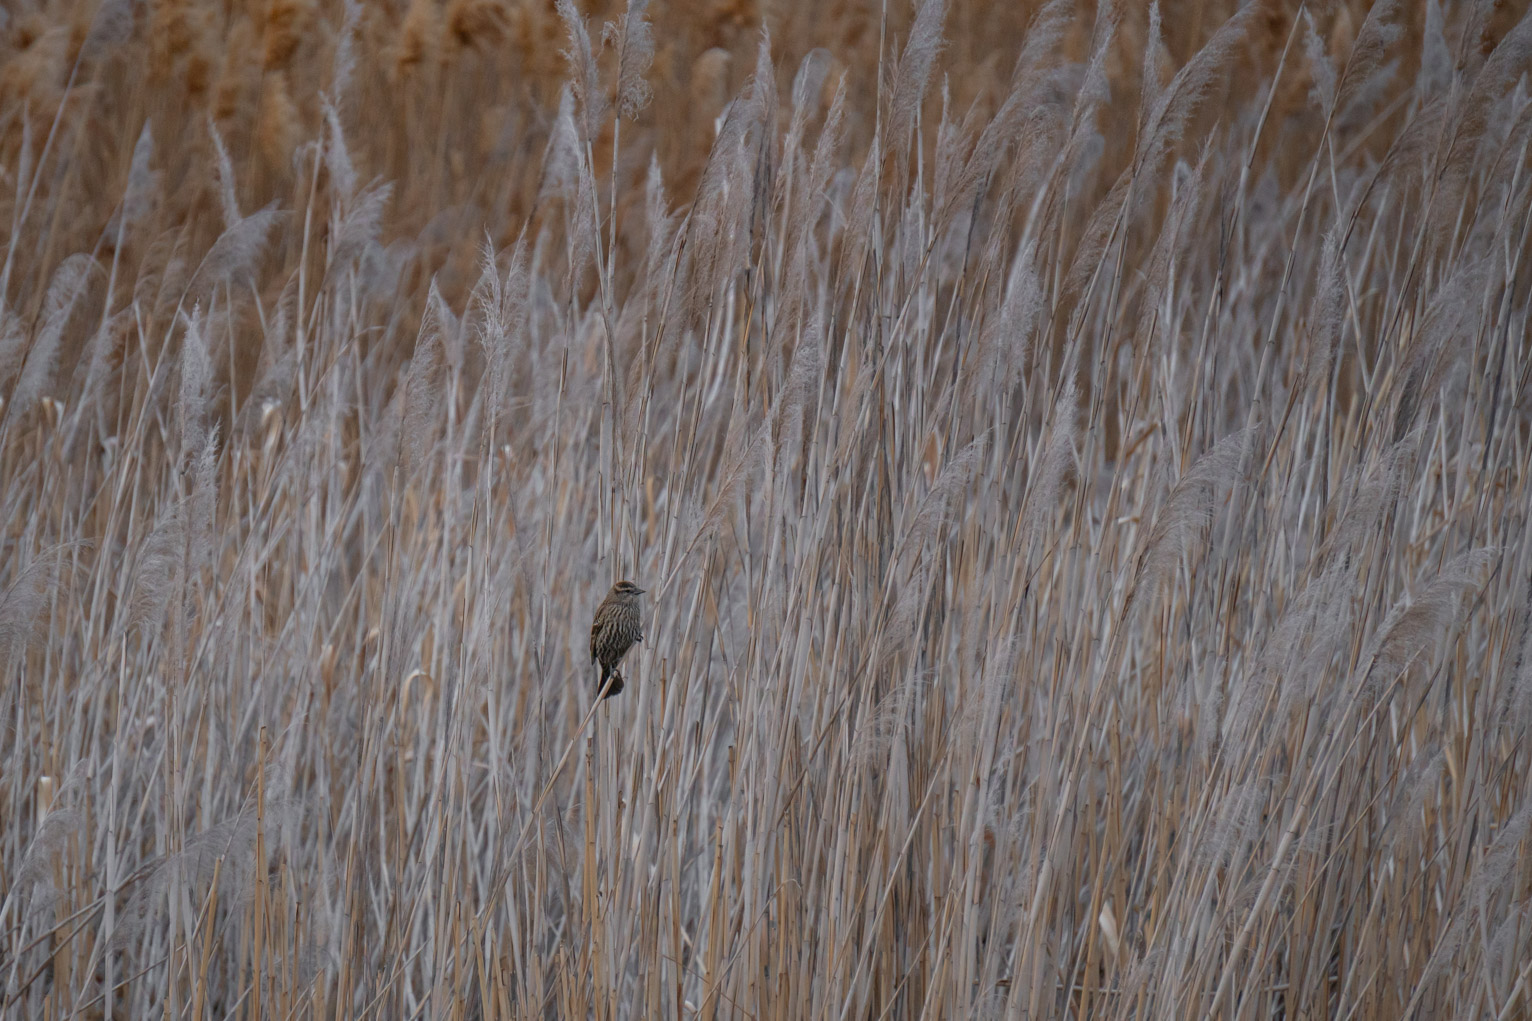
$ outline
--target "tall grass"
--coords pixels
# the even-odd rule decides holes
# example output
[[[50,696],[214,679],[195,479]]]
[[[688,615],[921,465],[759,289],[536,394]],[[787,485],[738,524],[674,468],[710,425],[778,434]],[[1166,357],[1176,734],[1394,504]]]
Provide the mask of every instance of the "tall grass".
[[[1532,1013],[1532,628],[1532,334],[1531,20],[1483,4],[1139,9],[1056,0],[1014,17],[943,0],[825,20],[787,9],[759,24],[721,4],[691,17],[633,0],[603,30],[574,3],[272,4],[256,16],[171,0],[153,5],[63,3],[10,15],[0,83],[0,398],[0,1013],[7,1017],[1522,1018]],[[618,576],[648,588],[648,622],[622,696],[597,704],[585,636],[595,605]]]

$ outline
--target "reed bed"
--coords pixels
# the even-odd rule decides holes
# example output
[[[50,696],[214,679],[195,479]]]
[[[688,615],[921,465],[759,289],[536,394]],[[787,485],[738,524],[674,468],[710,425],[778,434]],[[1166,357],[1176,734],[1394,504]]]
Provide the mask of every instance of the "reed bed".
[[[1532,1015],[1532,628],[1531,19],[1512,4],[1040,4],[798,5],[498,2],[58,3],[0,14],[0,524],[0,1016],[23,1018],[1525,1018]],[[646,638],[626,662],[627,691],[598,705],[586,646],[591,611],[621,576],[648,588]]]

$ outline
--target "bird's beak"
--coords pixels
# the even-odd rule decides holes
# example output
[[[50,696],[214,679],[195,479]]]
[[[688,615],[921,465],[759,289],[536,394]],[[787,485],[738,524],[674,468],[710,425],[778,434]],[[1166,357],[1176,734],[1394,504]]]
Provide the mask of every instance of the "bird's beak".
[[[637,588],[637,593],[641,594],[647,591],[647,590],[641,588]]]

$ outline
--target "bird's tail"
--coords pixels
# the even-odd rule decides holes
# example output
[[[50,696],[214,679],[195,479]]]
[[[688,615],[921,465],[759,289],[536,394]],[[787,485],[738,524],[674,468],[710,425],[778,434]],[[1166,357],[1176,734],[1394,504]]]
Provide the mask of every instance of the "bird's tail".
[[[598,696],[604,699],[620,693],[625,688],[625,681],[621,674],[616,668],[608,670],[603,670],[598,686]],[[610,676],[610,685],[606,682]]]

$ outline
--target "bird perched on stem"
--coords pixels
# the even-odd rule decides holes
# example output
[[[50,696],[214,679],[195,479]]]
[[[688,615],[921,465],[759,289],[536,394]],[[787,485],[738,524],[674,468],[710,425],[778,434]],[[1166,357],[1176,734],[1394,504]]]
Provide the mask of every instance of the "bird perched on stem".
[[[624,679],[616,667],[632,645],[643,639],[638,599],[645,590],[625,579],[616,583],[596,610],[591,630],[590,647],[592,661],[601,668],[596,692],[604,698],[617,694],[625,688]]]

